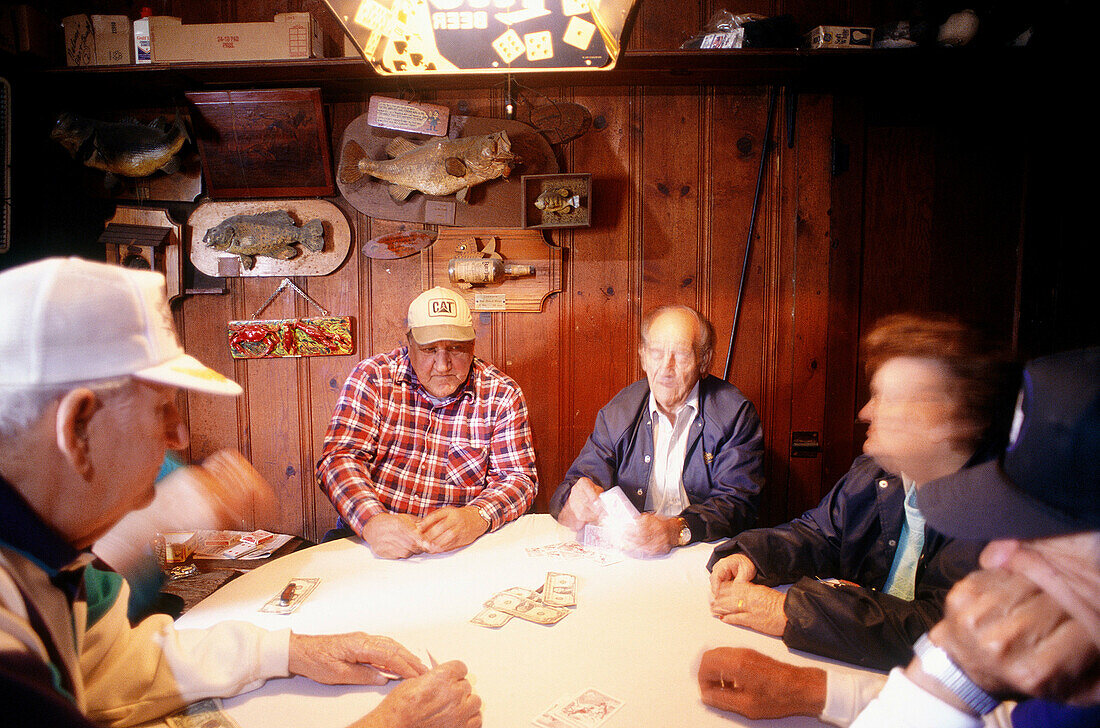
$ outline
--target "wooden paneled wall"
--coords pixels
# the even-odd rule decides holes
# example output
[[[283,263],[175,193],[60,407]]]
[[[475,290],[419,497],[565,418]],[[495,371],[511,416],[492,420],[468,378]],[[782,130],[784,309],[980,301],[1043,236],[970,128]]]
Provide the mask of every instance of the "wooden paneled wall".
[[[993,99],[964,88],[948,99],[934,89],[868,89],[862,94],[812,94],[784,88],[779,96],[773,150],[767,160],[732,359],[731,380],[754,402],[764,421],[767,459],[761,523],[785,521],[815,503],[847,468],[863,439],[856,415],[865,392],[858,357],[858,337],[877,317],[895,310],[941,310],[963,315],[1009,344],[1018,335],[1021,291],[1033,290],[1036,333],[1059,301],[1043,299],[1048,275],[1032,276],[1024,262],[1043,258],[1027,245],[1025,205],[1045,204],[1032,218],[1058,219],[1056,195],[1028,196],[1030,121],[1010,112],[1015,96],[998,92]],[[621,388],[639,377],[637,326],[645,310],[667,301],[694,305],[713,320],[719,335],[712,370],[720,376],[726,359],[764,135],[770,88],[718,85],[682,87],[632,86],[519,89],[519,104],[559,100],[580,103],[607,123],[559,149],[562,170],[593,174],[593,226],[553,233],[563,252],[563,287],[539,313],[475,314],[478,356],[492,361],[517,380],[528,397],[542,486],[535,507],[541,511],[588,435],[598,409]],[[225,324],[251,315],[271,294],[279,279],[231,279],[228,294],[188,296],[177,305],[177,321],[188,351],[244,384],[247,394],[238,400],[200,396],[183,399],[192,438],[185,456],[196,461],[224,446],[241,450],[277,490],[279,508],[274,520],[248,523],[316,539],[334,524],[335,512],[315,484],[314,467],[337,394],[356,360],[401,344],[407,304],[422,290],[419,259],[371,260],[358,252],[362,242],[398,226],[364,215],[337,197],[354,234],[348,259],[332,275],[295,280],[332,313],[355,317],[356,356],[244,361],[229,358]],[[55,255],[62,245],[92,249],[102,224],[55,214],[49,197],[20,192],[20,245]],[[721,2],[660,3],[642,0],[627,49],[674,48],[701,28]],[[195,22],[257,21],[283,11],[327,12],[318,0],[173,1],[158,2],[153,10]],[[774,1],[744,3],[738,11],[793,15],[807,28],[824,21],[868,24],[890,17],[902,3]],[[483,116],[504,116],[504,86],[442,92],[409,83],[417,97]],[[325,104],[334,153],[347,123],[366,111],[368,91],[361,100]],[[17,190],[38,190],[66,178],[42,166],[38,157],[16,162]],[[791,458],[791,433],[820,432],[824,452],[816,457]],[[265,317],[309,315],[304,303],[284,295],[267,309]],[[341,40],[332,21],[325,24],[327,51],[337,54]],[[1040,169],[1052,177],[1060,168],[1048,160]],[[65,102],[43,98],[42,109]],[[847,164],[833,167],[838,149]]]
[[[564,248],[564,290],[549,299],[541,313],[475,314],[476,355],[494,362],[520,383],[528,399],[538,458],[540,491],[535,507],[542,510],[590,431],[598,408],[625,385],[639,378],[637,326],[645,309],[672,301],[695,306],[714,321],[720,335],[711,371],[721,375],[726,357],[768,107],[768,90],[631,88],[560,89],[556,96],[582,104],[608,124],[562,148],[565,169],[593,173],[593,227],[555,233],[554,242]],[[316,538],[334,523],[335,513],[315,484],[313,468],[338,391],[358,358],[389,350],[402,343],[406,305],[422,290],[419,257],[376,261],[362,256],[355,243],[346,262],[330,276],[295,279],[308,293],[332,312],[356,317],[357,356],[275,360],[231,361],[225,342],[225,322],[246,317],[269,297],[278,279],[233,279],[227,296],[191,296],[182,302],[179,316],[186,348],[244,384],[247,393],[237,404],[193,395],[188,402],[192,460],[225,446],[241,449],[279,493],[279,513],[271,528]],[[796,143],[790,148],[781,143],[769,160],[729,378],[757,405],[766,424],[771,483],[765,497],[764,516],[773,522],[817,496],[819,459],[804,460],[791,476],[807,479],[811,492],[792,501],[786,490],[789,430],[820,430],[824,407],[825,330],[819,325],[827,316],[830,99],[824,96],[800,99]],[[465,100],[474,115],[500,115],[503,100],[495,90],[436,95],[432,100],[452,104]],[[367,217],[338,199],[359,242],[394,228],[396,223]],[[366,110],[366,103],[341,103],[330,106],[334,145],[348,122]],[[264,314],[272,318],[309,314],[293,297],[280,297]]]

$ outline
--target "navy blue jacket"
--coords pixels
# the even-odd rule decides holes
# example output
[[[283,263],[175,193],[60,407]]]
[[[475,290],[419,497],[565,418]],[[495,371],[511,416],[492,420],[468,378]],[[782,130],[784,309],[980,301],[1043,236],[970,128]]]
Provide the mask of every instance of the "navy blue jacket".
[[[900,478],[886,472],[870,456],[858,456],[849,471],[816,507],[784,525],[747,531],[715,548],[708,569],[721,558],[738,552],[747,555],[757,567],[756,583],[772,586],[794,582],[787,592],[784,609],[788,622],[782,639],[788,647],[882,670],[907,663],[912,655],[911,644],[941,618],[944,598],[952,585],[975,568],[983,542],[954,540],[926,527],[924,545],[918,564],[914,601],[907,601],[882,592],[894,560],[904,518],[904,488]],[[859,586],[830,586],[813,577],[844,579]]]
[[[687,522],[694,541],[708,541],[731,536],[753,525],[756,519],[758,498],[763,481],[763,439],[761,423],[753,404],[734,386],[709,374],[699,382],[699,408],[688,437],[682,480],[690,505],[681,515]],[[573,485],[581,477],[588,477],[605,489],[620,486],[639,511],[644,510],[653,461],[653,440],[648,381],[643,379],[626,387],[598,412],[593,432],[551,499],[550,512],[556,518],[567,501]]]

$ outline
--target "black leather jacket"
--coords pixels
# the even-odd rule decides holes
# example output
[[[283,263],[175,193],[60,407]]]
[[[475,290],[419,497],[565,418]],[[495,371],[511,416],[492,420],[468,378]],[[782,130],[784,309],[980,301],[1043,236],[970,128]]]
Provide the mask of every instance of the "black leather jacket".
[[[886,669],[909,662],[913,642],[941,618],[945,594],[955,582],[977,567],[977,557],[984,543],[954,540],[927,528],[917,571],[914,601],[907,601],[881,592],[892,566],[904,518],[904,489],[899,477],[888,474],[869,456],[861,456],[821,503],[795,520],[774,528],[749,530],[716,547],[707,569],[721,558],[738,552],[747,555],[757,567],[756,583],[772,586],[794,582],[787,593],[784,609],[788,622],[782,639],[788,647],[868,667]],[[814,577],[844,579],[860,586],[829,586]]]

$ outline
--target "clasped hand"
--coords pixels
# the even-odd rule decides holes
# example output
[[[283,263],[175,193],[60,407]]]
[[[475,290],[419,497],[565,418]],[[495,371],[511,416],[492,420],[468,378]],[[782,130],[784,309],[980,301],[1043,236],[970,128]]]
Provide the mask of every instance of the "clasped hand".
[[[460,548],[471,543],[488,530],[488,524],[472,506],[455,507],[445,506],[434,511],[422,519],[406,514],[384,513],[373,516],[367,523],[362,536],[377,557],[390,559],[401,559],[420,553],[442,553]]]
[[[405,679],[387,695],[379,706],[354,724],[352,728],[479,728],[482,724],[480,709],[481,702],[466,678],[466,666],[458,661],[448,662],[430,670],[408,650],[388,637],[356,633],[337,635],[303,635],[291,633],[288,666],[290,672],[326,684],[350,684],[383,685],[395,677]]]

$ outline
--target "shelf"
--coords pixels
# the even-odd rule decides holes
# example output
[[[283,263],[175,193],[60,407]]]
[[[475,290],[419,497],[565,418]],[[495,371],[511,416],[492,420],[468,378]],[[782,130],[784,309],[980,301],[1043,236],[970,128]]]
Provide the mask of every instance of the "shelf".
[[[867,90],[870,85],[941,85],[962,88],[971,83],[983,88],[1021,83],[1044,65],[1042,56],[1027,48],[996,49],[821,50],[627,51],[612,71],[516,72],[514,78],[529,87],[582,86],[751,86],[785,84],[808,90],[835,92]],[[416,89],[483,89],[500,85],[504,76],[472,73],[451,75],[381,76],[359,58],[332,58],[297,61],[261,61],[241,64],[191,63],[51,69],[23,68],[9,61],[6,73],[14,82],[20,77],[55,98],[66,98],[69,104],[132,105],[136,98],[149,105],[182,103],[184,91],[319,86],[327,102],[363,100],[376,91],[396,91]]]

